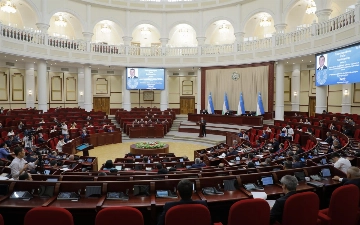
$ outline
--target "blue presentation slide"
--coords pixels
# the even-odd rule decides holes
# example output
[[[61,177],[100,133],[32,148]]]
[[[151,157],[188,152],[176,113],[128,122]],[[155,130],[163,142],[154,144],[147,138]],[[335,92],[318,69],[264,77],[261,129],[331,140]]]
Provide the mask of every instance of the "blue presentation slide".
[[[360,59],[360,45],[356,45],[334,51],[316,55],[316,86],[355,83],[360,82],[360,69],[359,65]]]
[[[165,74],[165,70],[162,68],[127,68],[127,89],[130,90],[136,90],[140,89],[145,90],[164,90],[165,88],[165,80],[164,82]]]

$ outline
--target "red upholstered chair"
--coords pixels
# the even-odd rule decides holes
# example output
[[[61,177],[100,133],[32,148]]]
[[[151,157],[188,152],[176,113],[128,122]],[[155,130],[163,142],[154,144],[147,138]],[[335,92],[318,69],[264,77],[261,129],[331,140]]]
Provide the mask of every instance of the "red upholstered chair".
[[[134,225],[143,225],[144,223],[143,217],[141,212],[138,209],[130,207],[109,207],[111,208],[106,208],[101,210],[97,213],[95,221],[95,225],[101,225],[114,224],[115,221],[117,223],[115,224]]]
[[[4,225],[4,221],[2,215],[0,213],[0,225]]]
[[[229,213],[228,221],[228,225],[249,225],[247,224],[256,225],[268,225],[269,223],[270,213],[270,209],[269,205],[265,200],[261,199],[248,199],[246,200],[242,200],[235,203],[231,206]],[[256,216],[254,216],[254,212],[256,212]]]
[[[180,205],[172,207],[168,210],[165,216],[165,225],[181,225],[188,224],[205,225],[209,225],[211,222],[211,216],[209,211],[207,207],[203,205],[199,204],[182,204],[184,205]]]
[[[305,192],[301,193],[298,193],[288,198],[285,203],[283,217],[282,221],[282,225],[317,225],[320,220],[318,222],[319,202],[319,198],[315,193],[311,192]]]
[[[72,214],[67,210],[63,208],[51,207],[36,207],[27,212],[24,219],[24,225],[48,225],[50,220],[51,221],[51,225],[74,225]]]
[[[353,225],[357,224],[358,216],[357,211],[358,213],[358,208],[359,202],[354,199],[359,199],[359,190],[357,186],[353,185],[346,185],[336,189],[333,193],[331,197],[329,208],[325,209],[319,211],[318,216],[321,221],[321,225],[335,225],[340,224]]]

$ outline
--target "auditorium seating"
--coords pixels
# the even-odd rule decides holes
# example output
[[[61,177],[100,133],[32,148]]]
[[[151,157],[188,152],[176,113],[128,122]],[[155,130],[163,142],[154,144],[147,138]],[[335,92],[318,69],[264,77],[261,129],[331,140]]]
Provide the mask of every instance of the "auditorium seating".
[[[95,221],[95,225],[108,225],[112,224],[125,225],[143,225],[144,223],[143,216],[140,211],[135,208],[129,207],[112,207],[110,208],[106,208],[101,210],[97,213]]]
[[[203,205],[199,204],[185,204],[181,205],[178,205],[173,207],[168,210],[165,216],[165,225],[179,225],[190,224],[203,225],[207,225],[211,224],[211,216],[209,211],[207,207]]]
[[[318,220],[319,204],[319,197],[315,193],[311,192],[305,192],[301,193],[298,193],[289,197],[285,203],[283,217],[281,225],[316,225],[320,223],[320,220]]]
[[[346,185],[336,189],[333,193],[331,197],[329,208],[320,210],[318,215],[320,220],[322,224],[327,225],[343,224],[350,225],[356,225],[358,220],[359,190],[357,186],[353,185]]]
[[[37,207],[32,209],[26,213],[24,221],[24,225],[35,225],[33,224],[42,225],[48,225],[49,223],[53,225],[74,225],[72,214],[67,210],[63,208],[53,207]]]
[[[261,199],[248,199],[246,200],[238,201],[232,205],[229,212],[228,221],[227,225],[268,225],[269,223],[270,213],[270,209],[269,205],[265,200]],[[254,213],[256,214],[255,216]]]

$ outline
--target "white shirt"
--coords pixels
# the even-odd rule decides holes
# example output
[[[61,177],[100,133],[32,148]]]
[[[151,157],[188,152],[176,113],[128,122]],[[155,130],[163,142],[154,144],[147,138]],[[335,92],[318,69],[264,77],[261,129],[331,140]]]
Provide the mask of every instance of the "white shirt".
[[[62,127],[62,133],[63,135],[68,134],[68,128],[66,124],[62,125],[61,129]]]
[[[285,131],[285,135],[289,137],[292,137],[294,133],[293,129],[291,127],[287,129],[285,126],[282,130],[283,131]]]
[[[62,146],[66,143],[63,141],[58,141],[56,148],[58,151],[58,152],[62,152]]]
[[[337,162],[334,165],[334,167],[340,170],[346,174],[349,167],[351,167],[351,164],[349,160],[341,157],[342,158],[339,158]]]
[[[15,135],[14,132],[9,131],[7,135],[8,136],[14,136]]]
[[[27,162],[27,161],[22,158],[15,157],[9,166],[10,170],[11,168],[11,173],[12,177],[17,181],[20,174],[19,173],[24,167]],[[30,162],[32,163],[28,163],[28,167],[29,169],[33,169],[37,166],[33,163],[35,162]]]
[[[23,137],[23,140],[25,149],[26,147],[31,148],[33,143],[32,138],[30,138],[26,136]]]

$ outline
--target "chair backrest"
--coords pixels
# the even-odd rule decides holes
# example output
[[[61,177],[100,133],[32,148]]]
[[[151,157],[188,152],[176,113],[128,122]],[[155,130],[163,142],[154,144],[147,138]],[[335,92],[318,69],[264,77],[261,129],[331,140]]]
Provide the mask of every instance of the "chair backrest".
[[[248,199],[246,200],[242,200],[235,203],[231,206],[229,213],[228,221],[228,225],[245,225],[249,224],[254,225],[265,225],[269,224],[270,212],[270,207],[268,203],[264,200],[262,199]]]
[[[32,209],[26,213],[24,221],[24,225],[34,225],[32,224],[41,225],[48,225],[49,223],[53,225],[74,225],[72,214],[67,210],[63,208],[51,207],[37,207]]]
[[[353,199],[359,199],[359,188],[354,185],[345,185],[336,189],[333,193],[331,197],[328,216],[331,218],[332,224],[338,224],[355,225],[357,221],[357,216],[358,206],[359,202]]]
[[[318,216],[319,206],[319,198],[315,193],[311,192],[304,192],[302,193],[298,193],[291,196],[286,200],[283,214],[282,225],[316,225]]]
[[[95,221],[95,225],[114,224],[117,220],[116,224],[133,225],[143,225],[144,223],[143,216],[141,212],[138,209],[130,207],[110,207],[101,210],[97,213]]]
[[[4,221],[2,215],[0,213],[0,225],[4,225]]]
[[[178,205],[170,208],[167,212],[165,216],[165,225],[181,225],[188,224],[205,225],[209,225],[211,222],[211,216],[209,211],[207,207],[203,205],[199,204],[185,204],[181,205]]]

